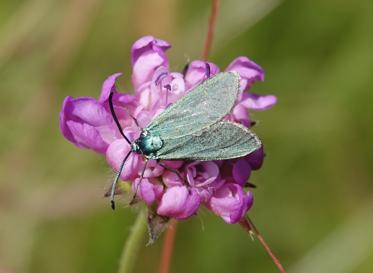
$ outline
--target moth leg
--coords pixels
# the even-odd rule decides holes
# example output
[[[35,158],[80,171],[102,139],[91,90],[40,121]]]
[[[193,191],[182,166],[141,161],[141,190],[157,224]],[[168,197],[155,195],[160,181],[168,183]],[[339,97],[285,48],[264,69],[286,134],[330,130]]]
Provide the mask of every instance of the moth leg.
[[[179,178],[179,179],[185,183],[187,183],[187,182],[182,176],[178,170],[171,168],[164,164],[160,162],[157,162],[160,166],[171,172],[175,173]]]
[[[144,167],[141,173],[140,180],[136,186],[134,195],[133,196],[129,204],[132,205],[133,205],[137,196],[137,192],[144,176],[145,171],[147,166],[148,160],[147,158],[145,161]]]
[[[114,201],[115,196],[115,192],[117,185],[118,182],[121,174],[123,170],[124,166],[125,163],[132,151],[129,151],[122,161],[119,169],[117,172],[115,177],[112,183],[110,195],[110,199],[111,207],[114,211],[115,209],[115,199]]]

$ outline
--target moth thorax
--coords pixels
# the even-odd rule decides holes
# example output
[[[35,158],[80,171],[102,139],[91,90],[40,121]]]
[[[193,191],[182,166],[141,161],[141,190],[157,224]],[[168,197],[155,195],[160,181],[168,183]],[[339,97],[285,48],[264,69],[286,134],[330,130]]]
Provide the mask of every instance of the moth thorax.
[[[148,156],[153,155],[155,155],[156,152],[161,149],[163,145],[163,141],[162,140],[159,136],[155,136],[146,131],[143,131],[140,136],[131,146],[132,151]]]
[[[144,152],[147,153],[153,153],[157,151],[162,148],[163,144],[163,143],[162,139],[158,136],[155,136],[149,135],[142,139],[143,140]]]

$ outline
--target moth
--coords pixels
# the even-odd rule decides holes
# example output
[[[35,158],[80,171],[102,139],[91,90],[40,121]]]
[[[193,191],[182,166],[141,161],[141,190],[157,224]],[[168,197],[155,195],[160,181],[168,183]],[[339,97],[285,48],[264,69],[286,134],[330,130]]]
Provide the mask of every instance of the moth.
[[[114,110],[112,99],[113,93],[109,96],[109,104],[112,116],[121,134],[131,147],[130,151],[125,155],[111,187],[110,199],[112,208],[115,209],[114,195],[116,186],[126,161],[131,153],[142,154],[145,158],[145,164],[141,176],[142,180],[148,160],[197,160],[202,161],[234,159],[248,155],[261,147],[261,140],[247,128],[239,124],[222,119],[231,112],[238,95],[240,84],[240,78],[237,72],[221,72],[205,81],[192,89],[183,97],[177,101],[153,119],[151,123],[141,131],[139,138],[132,142],[126,137]]]

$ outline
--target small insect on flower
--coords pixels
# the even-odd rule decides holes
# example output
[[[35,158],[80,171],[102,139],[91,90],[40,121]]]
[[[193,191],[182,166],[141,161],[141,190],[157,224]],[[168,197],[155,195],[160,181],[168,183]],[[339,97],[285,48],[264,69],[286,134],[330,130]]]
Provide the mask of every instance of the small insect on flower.
[[[233,159],[245,156],[261,148],[261,142],[257,136],[248,129],[240,124],[221,120],[230,113],[236,101],[240,88],[240,75],[235,72],[222,72],[208,79],[193,89],[186,95],[177,101],[153,119],[149,125],[141,131],[140,136],[133,142],[125,135],[115,112],[113,104],[113,91],[109,97],[109,104],[111,113],[120,132],[131,148],[128,153],[124,156],[111,188],[111,207],[115,209],[114,197],[116,185],[127,160],[132,152],[145,156],[145,163],[141,175],[139,185],[144,176],[148,160],[157,160],[162,167],[169,168],[158,161],[163,160],[195,160],[204,161]],[[178,174],[176,170],[171,170]]]

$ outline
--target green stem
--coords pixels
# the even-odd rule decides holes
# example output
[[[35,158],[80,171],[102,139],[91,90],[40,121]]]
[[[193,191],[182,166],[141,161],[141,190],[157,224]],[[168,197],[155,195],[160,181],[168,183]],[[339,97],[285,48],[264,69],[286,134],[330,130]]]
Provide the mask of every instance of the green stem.
[[[140,249],[147,233],[146,218],[146,213],[144,208],[139,213],[124,246],[120,260],[118,273],[130,273],[134,272],[133,268]]]

